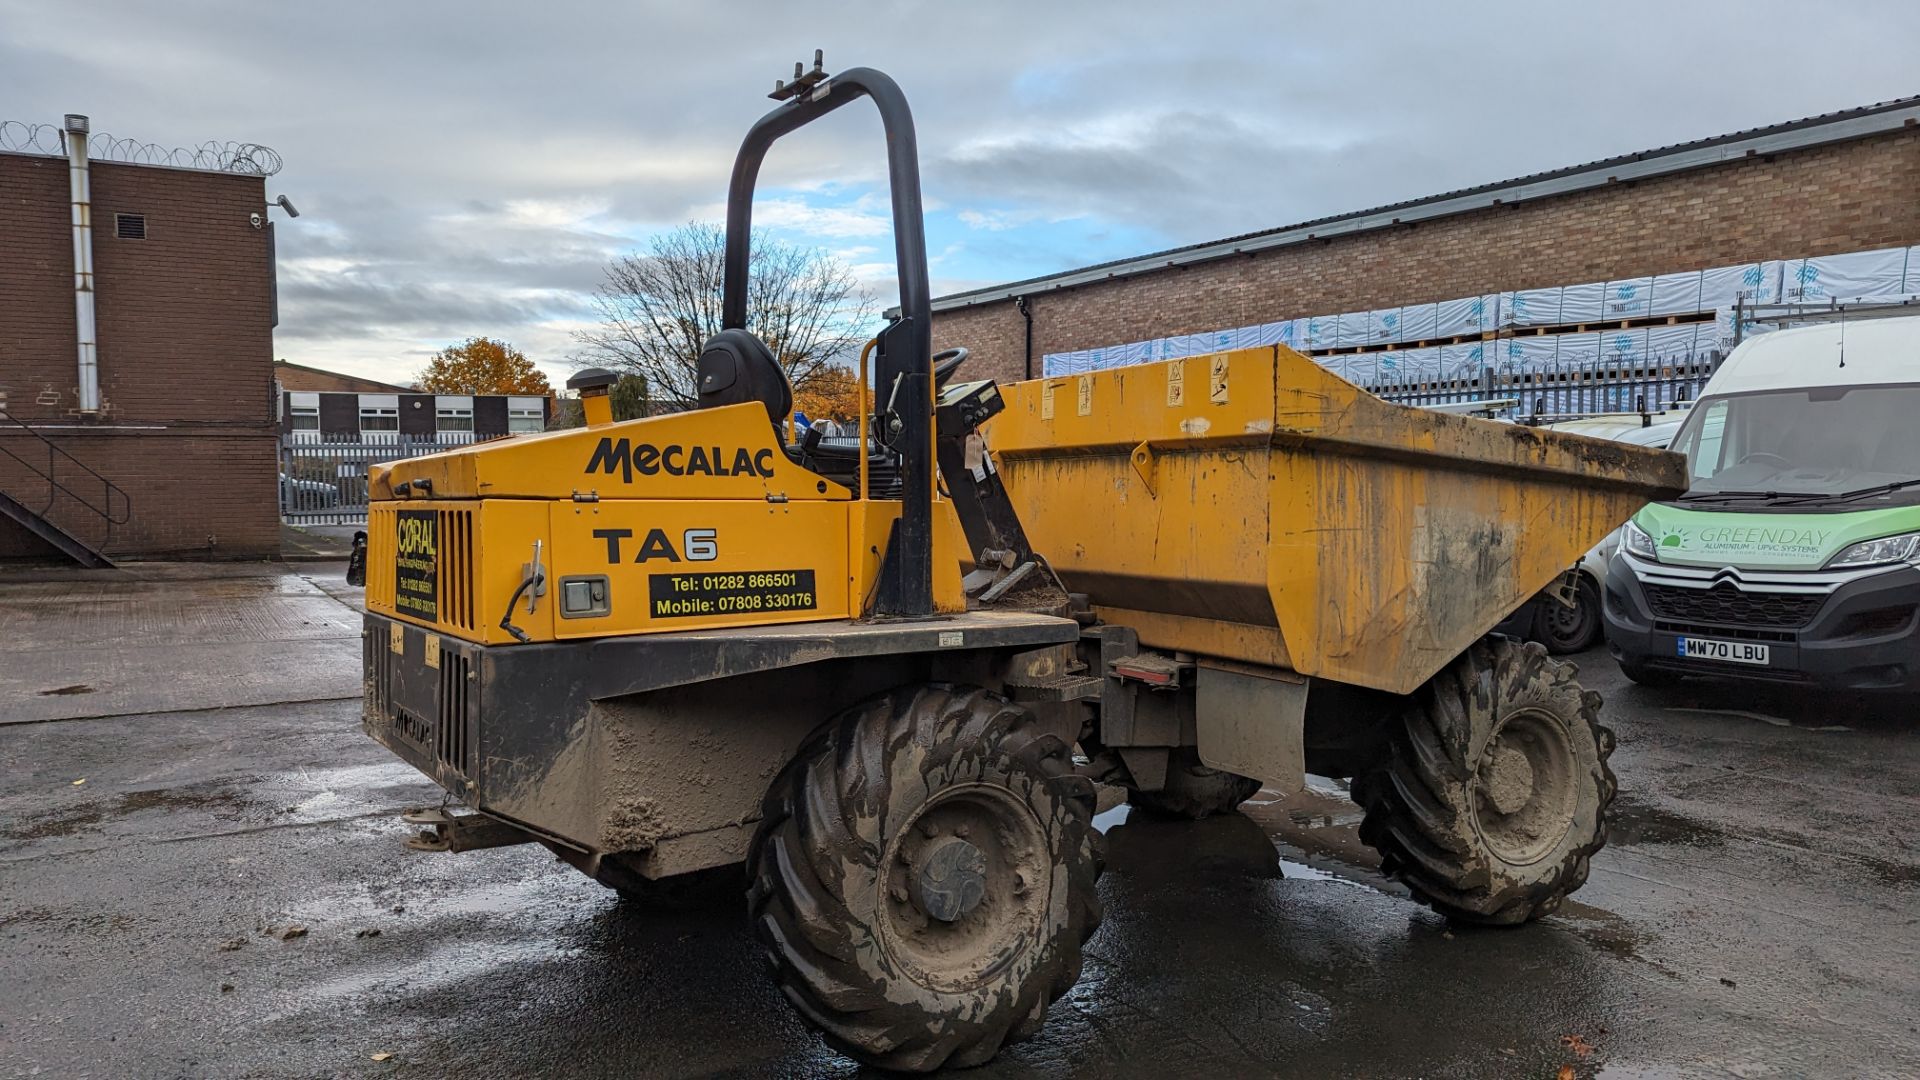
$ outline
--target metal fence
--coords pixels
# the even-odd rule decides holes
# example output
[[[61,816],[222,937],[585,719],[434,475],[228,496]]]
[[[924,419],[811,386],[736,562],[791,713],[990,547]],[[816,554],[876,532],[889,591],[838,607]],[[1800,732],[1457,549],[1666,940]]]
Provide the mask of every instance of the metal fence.
[[[343,440],[318,437],[318,433],[296,432],[282,437],[280,452],[279,498],[282,521],[288,524],[357,524],[366,522],[368,503],[367,472],[372,465],[473,445],[473,437],[403,437]]]
[[[1476,376],[1445,378],[1415,373],[1364,380],[1364,388],[1390,402],[1424,406],[1507,399],[1520,403],[1505,411],[1509,418],[1528,423],[1550,422],[1611,413],[1657,412],[1697,398],[1721,358],[1717,352],[1681,362],[1634,366],[1601,363],[1548,365],[1526,370],[1483,369]]]

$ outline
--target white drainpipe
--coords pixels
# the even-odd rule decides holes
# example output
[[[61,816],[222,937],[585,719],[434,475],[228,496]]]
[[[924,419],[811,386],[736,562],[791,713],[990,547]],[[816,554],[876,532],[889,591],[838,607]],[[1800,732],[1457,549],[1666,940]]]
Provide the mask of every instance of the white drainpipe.
[[[98,414],[100,406],[96,340],[89,167],[87,141],[89,122],[85,115],[67,114],[64,122],[65,140],[70,166],[70,195],[72,207],[73,253],[80,412],[89,415]]]

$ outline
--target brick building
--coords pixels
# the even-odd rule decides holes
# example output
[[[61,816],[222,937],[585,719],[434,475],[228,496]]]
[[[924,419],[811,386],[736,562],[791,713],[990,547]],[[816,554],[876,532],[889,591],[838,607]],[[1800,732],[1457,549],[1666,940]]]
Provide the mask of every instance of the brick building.
[[[1610,159],[1445,194],[945,297],[935,300],[934,348],[965,345],[974,351],[976,373],[1010,381],[1040,375],[1044,356],[1324,314],[1446,301],[1459,297],[1704,270],[1713,266],[1920,246],[1920,98],[1910,98]]]
[[[269,149],[242,145],[163,155],[166,164],[132,164],[116,156],[155,157],[154,149],[95,139],[85,173],[90,185],[94,380],[84,371],[85,337],[76,301],[76,245],[67,140],[85,139],[85,118],[75,117],[68,129],[10,124],[0,131],[0,430],[0,505],[0,558],[56,555],[44,524],[110,557],[273,557],[279,550],[272,334],[276,319],[273,235],[264,184],[280,163]],[[22,524],[22,509],[42,522]]]

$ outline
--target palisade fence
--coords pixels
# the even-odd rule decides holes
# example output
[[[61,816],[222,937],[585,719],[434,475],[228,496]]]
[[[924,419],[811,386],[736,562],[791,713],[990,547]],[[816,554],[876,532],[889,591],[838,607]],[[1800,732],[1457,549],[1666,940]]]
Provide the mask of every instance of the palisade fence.
[[[389,438],[352,438],[324,437],[315,432],[297,432],[281,436],[279,498],[282,521],[288,524],[358,524],[366,522],[368,503],[367,475],[369,466],[473,445],[473,436],[444,433],[437,437],[418,437],[395,434]]]
[[[1696,399],[1724,354],[1717,351],[1657,365],[1633,366],[1604,361],[1545,365],[1526,370],[1485,367],[1476,375],[1447,378],[1415,372],[1381,373],[1369,378],[1356,373],[1348,377],[1376,396],[1399,404],[1425,406],[1514,399],[1519,405],[1500,411],[1503,416],[1523,423],[1538,424],[1613,413],[1658,412]]]

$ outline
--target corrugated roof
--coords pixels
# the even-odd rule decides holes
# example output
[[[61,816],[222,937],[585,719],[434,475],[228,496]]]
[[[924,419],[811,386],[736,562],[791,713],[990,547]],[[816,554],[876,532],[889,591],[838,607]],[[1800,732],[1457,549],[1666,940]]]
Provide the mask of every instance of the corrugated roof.
[[[1767,154],[1856,139],[1920,124],[1920,94],[1759,128],[1651,149],[1363,210],[1176,248],[936,298],[932,309],[945,311],[1189,265],[1312,240],[1340,236],[1575,191],[1621,181],[1646,178]]]

